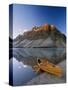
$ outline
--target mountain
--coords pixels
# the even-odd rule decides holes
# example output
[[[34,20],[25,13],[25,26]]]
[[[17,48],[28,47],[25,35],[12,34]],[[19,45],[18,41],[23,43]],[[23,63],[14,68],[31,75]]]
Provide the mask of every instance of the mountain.
[[[12,50],[13,46],[13,41],[11,37],[9,37],[9,60],[12,56],[13,58],[13,48]]]
[[[13,45],[13,41],[9,36],[9,48],[12,48],[13,47],[12,43]]]
[[[35,26],[30,30],[26,32],[23,33],[25,34],[17,36],[14,40],[13,42],[13,46],[16,47],[65,47],[66,45],[66,36],[59,31],[54,25],[45,24],[41,26],[38,26],[40,27]]]

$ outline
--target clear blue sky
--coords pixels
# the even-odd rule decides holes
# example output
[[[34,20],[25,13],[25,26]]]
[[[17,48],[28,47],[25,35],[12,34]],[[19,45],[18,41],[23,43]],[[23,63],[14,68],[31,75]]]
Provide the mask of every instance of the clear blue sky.
[[[54,24],[61,32],[66,33],[66,8],[64,7],[60,7],[46,6],[28,5],[18,4],[14,4],[13,7],[13,38],[15,38],[19,33],[23,33],[23,30],[28,30],[32,28],[34,26],[38,26],[42,25],[46,23],[50,24]]]

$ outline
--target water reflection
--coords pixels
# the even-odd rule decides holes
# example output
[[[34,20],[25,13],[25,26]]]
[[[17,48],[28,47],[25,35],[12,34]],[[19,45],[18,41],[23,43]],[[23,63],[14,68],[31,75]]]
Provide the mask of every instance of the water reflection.
[[[51,62],[56,64],[60,62],[66,58],[66,53],[65,48],[14,48],[13,51],[13,56],[19,60],[20,61],[24,61],[25,64],[25,61],[27,65],[27,60],[29,60],[33,62],[34,61],[35,62],[37,58],[44,58],[45,59],[46,58],[50,60],[48,61],[52,61]]]
[[[13,85],[16,85],[14,86],[19,85],[23,85],[33,78],[33,77],[37,76],[36,75],[33,71],[31,67],[27,65],[25,65],[21,62],[18,62],[18,60],[15,60],[17,59],[13,57],[10,61],[10,70],[12,67],[11,63],[12,65],[13,63]]]
[[[37,76],[37,74],[33,71],[32,66],[36,64],[37,64],[37,58],[45,58],[43,59],[47,58],[50,62],[57,64],[62,61],[65,60],[66,56],[65,57],[66,53],[65,48],[13,48],[13,58],[10,59],[10,71],[11,71],[12,65],[13,63],[13,85],[16,85],[14,86],[19,85],[25,85],[27,83],[33,78]],[[11,74],[11,72],[9,73]]]

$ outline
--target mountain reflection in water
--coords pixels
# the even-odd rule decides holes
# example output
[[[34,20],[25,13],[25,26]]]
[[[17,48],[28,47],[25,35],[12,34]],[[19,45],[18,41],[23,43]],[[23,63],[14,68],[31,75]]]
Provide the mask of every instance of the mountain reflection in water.
[[[45,59],[46,58],[51,62],[56,64],[64,60],[65,60],[66,56],[65,57],[66,53],[65,48],[13,48],[13,56],[10,60],[10,71],[12,67],[11,68],[12,65],[11,64],[13,63],[13,84],[16,85],[23,85],[30,81],[31,79],[37,76],[37,74],[33,71],[32,66],[35,66],[33,65],[37,64],[37,58],[41,58]]]

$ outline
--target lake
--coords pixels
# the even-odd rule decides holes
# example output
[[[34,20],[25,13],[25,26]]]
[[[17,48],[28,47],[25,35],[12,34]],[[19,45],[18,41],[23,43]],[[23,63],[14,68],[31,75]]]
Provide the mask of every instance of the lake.
[[[32,66],[36,65],[37,63],[37,58],[40,58],[45,60],[46,57],[50,62],[51,62],[55,64],[57,64],[66,59],[66,52],[65,48],[13,48],[13,55],[11,55],[10,62],[9,61],[10,69],[10,75],[12,72],[11,73],[12,69],[12,65],[13,67],[13,85],[17,86],[18,85],[26,85],[26,83],[27,83],[38,75],[37,73],[33,71]],[[10,50],[11,52],[11,49]]]

